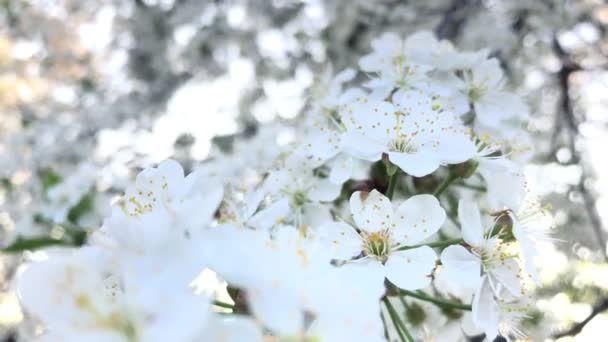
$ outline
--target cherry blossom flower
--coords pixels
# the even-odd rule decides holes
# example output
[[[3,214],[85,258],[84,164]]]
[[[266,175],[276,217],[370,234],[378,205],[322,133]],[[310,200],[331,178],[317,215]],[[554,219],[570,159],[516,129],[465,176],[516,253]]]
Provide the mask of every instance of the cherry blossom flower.
[[[176,288],[158,287],[160,283],[151,283],[141,278],[136,279],[144,283],[133,284],[134,278],[130,278],[130,282],[125,283],[122,278],[123,272],[119,260],[103,257],[103,253],[93,248],[85,248],[72,253],[52,255],[47,260],[29,265],[19,277],[19,295],[26,310],[42,320],[51,336],[67,340],[118,341],[161,341],[169,339],[184,341],[195,339],[204,327],[204,323],[210,313],[208,300],[189,292],[186,287],[180,290]]]
[[[474,289],[479,287],[482,278],[482,274],[486,274],[486,278],[496,291],[504,288],[513,296],[517,297],[523,294],[522,286],[520,281],[521,271],[515,255],[511,254],[506,248],[506,244],[497,237],[492,235],[492,229],[484,228],[478,206],[473,202],[461,200],[458,206],[458,216],[462,226],[463,239],[467,246],[457,245],[451,245],[442,251],[441,261],[446,273],[459,283]]]
[[[516,119],[520,120],[525,119],[529,116],[529,110],[524,102],[516,95],[503,90],[503,73],[497,59],[492,58],[476,64],[470,71],[464,73],[464,80],[466,84],[466,95],[474,107],[477,121],[483,126],[497,128],[504,124],[505,121]]]
[[[423,288],[431,281],[429,277],[435,266],[436,254],[429,246],[413,247],[434,234],[444,223],[446,216],[445,212],[435,197],[430,195],[418,195],[410,198],[394,210],[390,200],[374,189],[372,192],[354,192],[350,199],[350,209],[357,228],[342,222],[329,223],[320,228],[320,233],[331,247],[335,259],[344,260],[346,268],[351,263],[362,263],[369,272],[375,272],[382,277],[379,282],[385,277],[401,288],[413,290]]]
[[[430,96],[418,91],[399,91],[393,95],[393,103],[382,101],[374,101],[364,98],[345,108],[348,118],[344,121],[347,129],[344,139],[345,150],[358,158],[371,161],[380,160],[383,154],[387,155],[389,160],[407,173],[417,177],[422,177],[433,172],[442,165],[449,164],[462,163],[473,157],[476,151],[474,144],[456,117],[447,112],[442,111],[441,103],[436,101]]]
[[[479,288],[475,294],[472,306],[472,319],[475,326],[483,332],[488,340],[494,340],[499,334],[509,340],[513,337],[517,339],[525,338],[525,334],[520,330],[519,326],[522,320],[527,317],[526,314],[530,309],[529,301],[526,297],[516,299],[507,295],[497,295],[492,287],[491,283],[487,277],[483,277]]]

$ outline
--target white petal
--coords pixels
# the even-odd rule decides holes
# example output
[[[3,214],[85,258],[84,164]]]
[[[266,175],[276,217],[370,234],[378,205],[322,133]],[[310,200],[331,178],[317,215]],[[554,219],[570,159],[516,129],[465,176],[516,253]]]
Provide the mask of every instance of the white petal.
[[[251,218],[255,213],[259,207],[265,196],[263,189],[258,189],[254,191],[247,194],[245,198],[244,209],[242,214],[243,218]]]
[[[329,179],[326,178],[322,179],[318,179],[308,191],[308,198],[313,201],[325,202],[329,202],[335,200],[340,194],[342,188],[342,184],[336,184],[332,182]]]
[[[328,160],[336,155],[341,149],[341,133],[333,130],[325,129],[322,131],[318,131],[308,134],[301,139],[301,142],[296,149],[288,162],[296,166],[302,165],[311,168],[315,168],[321,165]]]
[[[184,171],[180,164],[174,160],[169,159],[163,161],[158,165],[158,169],[159,175],[166,177],[167,180],[180,179],[184,179]]]
[[[389,160],[406,173],[415,177],[422,177],[433,173],[440,165],[440,160],[434,155],[426,153],[412,153],[388,152]]]
[[[228,318],[223,318],[214,316],[210,319],[208,324],[205,328],[205,339],[211,341],[234,342],[262,342],[263,338],[262,333],[260,328],[251,318],[238,315],[228,315]]]
[[[484,230],[482,224],[479,208],[474,201],[460,199],[458,206],[458,216],[461,224],[464,241],[473,246],[482,246]]]
[[[446,215],[445,210],[440,206],[439,202],[435,196],[426,194],[411,197],[399,206],[395,219],[397,226],[395,229],[397,243],[398,242],[412,246],[421,242],[438,231],[445,221]]]
[[[376,190],[371,191],[371,192],[359,191],[352,194],[350,200],[350,209],[358,228],[368,232],[375,232],[384,229],[388,229],[391,227],[393,215],[393,208],[389,199],[385,196]]]
[[[207,223],[212,219],[223,198],[224,194],[223,185],[206,177],[201,171],[196,171],[189,174],[185,179],[186,187],[189,191],[183,195],[199,199],[191,204],[197,206],[195,215],[190,215],[197,222]]]
[[[333,222],[333,218],[330,209],[327,205],[317,204],[313,203],[305,206],[302,213],[302,223],[311,227],[319,227],[329,222]]]
[[[386,273],[385,266],[381,263],[373,259],[369,259],[359,262],[348,263],[335,271],[340,280],[352,284],[358,284],[355,286],[348,286],[341,295],[353,300],[376,302],[385,292],[384,280]]]
[[[380,144],[386,145],[394,137],[396,122],[395,109],[394,105],[388,102],[370,100],[365,98],[357,102],[347,108],[343,121],[349,133],[353,132],[358,133]]]
[[[410,55],[413,57],[416,62],[428,64],[433,63],[433,52],[437,51],[440,47],[436,35],[429,31],[419,31],[409,36],[405,41],[405,47]]]
[[[248,220],[248,224],[252,227],[258,229],[265,230],[269,229],[278,223],[282,222],[290,213],[290,208],[288,199],[284,198],[284,199],[278,201],[261,210],[255,214]]]
[[[492,269],[490,273],[492,277],[496,279],[510,294],[516,297],[522,296],[522,286],[519,278],[520,274],[520,268],[517,262],[513,258],[505,261],[498,267]]]
[[[484,84],[491,89],[497,87],[502,79],[503,73],[499,63],[496,58],[492,58],[483,61],[475,66],[472,71],[473,73],[473,82],[476,84]]]
[[[380,56],[376,54],[368,54],[370,55],[363,56],[359,61],[359,66],[361,70],[370,72],[379,70],[377,66],[379,65]]]
[[[459,245],[452,245],[443,250],[441,257],[443,268],[451,279],[470,289],[477,289],[481,279],[481,262],[479,258],[472,254],[465,248]]]
[[[482,97],[475,105],[476,113],[477,111],[479,121],[484,125],[491,127],[499,127],[502,123],[502,121],[514,118],[526,118],[529,114],[529,110],[524,102],[517,96],[508,92],[492,90]]]
[[[332,257],[342,260],[347,260],[361,253],[362,241],[360,236],[353,227],[345,223],[339,222],[334,222],[323,225],[319,229],[319,234],[328,245],[332,252]]]
[[[374,141],[359,132],[348,132],[343,135],[343,140],[342,140],[344,151],[356,158],[371,161],[376,161],[380,159],[382,154],[385,149],[385,145]]]
[[[349,81],[353,79],[356,75],[356,71],[355,70],[350,68],[346,68],[338,73],[339,74],[336,74],[332,82],[340,83],[344,83]]]
[[[445,132],[440,136],[438,136],[436,141],[431,150],[437,155],[438,155],[443,163],[452,164],[463,163],[474,157],[477,151],[476,146],[469,136],[462,132],[457,131],[455,132]]]
[[[385,265],[386,271],[386,277],[394,284],[400,288],[410,290],[415,290],[424,288],[432,281],[430,276],[436,264],[436,254],[428,245],[414,249],[395,252],[390,255]]]
[[[525,268],[528,273],[533,281],[538,285],[540,285],[540,279],[536,267],[535,262],[535,258],[539,255],[538,248],[525,229],[517,219],[513,215],[509,215],[512,217],[513,227],[513,233],[515,237],[519,243],[521,253],[524,259]]]
[[[281,335],[293,336],[300,332],[303,327],[302,325],[304,317],[299,305],[297,301],[297,297],[287,291],[275,291],[271,288],[266,288],[262,289],[253,289],[253,291],[248,291],[248,296],[250,305],[253,315],[263,323],[263,324],[274,332]]]
[[[489,159],[481,158],[478,170],[486,182],[488,190],[488,198],[491,208],[500,210],[506,208],[519,208],[526,193],[525,186],[525,178],[522,172],[512,161],[505,159]]]
[[[474,297],[472,308],[473,321],[477,327],[484,331],[488,340],[492,342],[497,335],[498,337],[498,328],[500,320],[500,310],[494,298],[492,290],[485,276],[484,279],[481,283],[479,288]]]
[[[344,154],[341,154],[332,161],[330,165],[331,169],[329,177],[330,181],[335,184],[342,184],[351,178],[353,170],[353,158]]]
[[[462,332],[468,336],[480,335],[483,334],[483,330],[476,326],[474,322],[473,321],[473,317],[471,312],[465,312],[462,318],[461,323]]]

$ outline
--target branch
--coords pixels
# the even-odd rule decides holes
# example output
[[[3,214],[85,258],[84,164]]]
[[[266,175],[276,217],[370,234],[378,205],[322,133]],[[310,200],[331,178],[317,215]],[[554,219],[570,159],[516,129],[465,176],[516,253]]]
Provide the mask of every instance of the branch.
[[[588,323],[596,316],[604,311],[608,310],[608,298],[605,298],[600,301],[594,305],[593,309],[589,316],[582,321],[574,325],[569,329],[563,332],[553,335],[553,339],[557,339],[568,336],[574,336],[580,333],[586,325]]]
[[[570,96],[570,75],[576,71],[583,70],[581,66],[573,60],[569,53],[561,46],[557,37],[557,33],[554,33],[552,43],[553,49],[557,57],[560,59],[562,66],[557,74],[558,82],[561,91],[560,106],[560,111],[556,117],[556,121],[554,130],[551,140],[552,151],[556,151],[557,139],[560,133],[565,129],[568,140],[568,147],[571,153],[572,158],[572,162],[580,164],[581,170],[581,177],[577,186],[577,190],[582,194],[583,202],[592,229],[603,256],[604,260],[608,261],[604,245],[606,240],[602,223],[596,207],[596,200],[586,187],[587,173],[585,165],[581,162],[582,158],[576,147],[576,140],[579,134],[578,125],[577,121],[575,117]]]
[[[444,39],[453,40],[457,37],[461,30],[467,16],[468,9],[481,3],[477,0],[453,0],[449,7],[445,12],[442,19],[436,28],[435,31],[436,36],[440,39]]]

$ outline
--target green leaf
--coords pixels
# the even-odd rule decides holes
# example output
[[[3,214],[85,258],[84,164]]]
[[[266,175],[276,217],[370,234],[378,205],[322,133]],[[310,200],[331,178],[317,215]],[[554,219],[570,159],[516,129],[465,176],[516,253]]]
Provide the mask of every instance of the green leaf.
[[[94,199],[92,193],[88,193],[83,195],[76,205],[75,205],[68,211],[67,218],[68,221],[74,224],[76,224],[81,217],[85,214],[93,209],[93,204]]]
[[[60,239],[56,239],[49,237],[43,237],[23,238],[19,237],[16,241],[1,250],[6,253],[14,253],[21,252],[25,250],[34,250],[50,246],[63,245],[71,245],[70,243],[64,240]]]
[[[51,188],[61,182],[62,180],[61,176],[51,169],[47,168],[40,171],[39,174],[40,180],[41,178],[42,188],[43,192],[45,193]]]
[[[0,179],[0,185],[4,188],[9,192],[13,190],[13,185],[11,179],[7,177],[3,177],[1,178]]]

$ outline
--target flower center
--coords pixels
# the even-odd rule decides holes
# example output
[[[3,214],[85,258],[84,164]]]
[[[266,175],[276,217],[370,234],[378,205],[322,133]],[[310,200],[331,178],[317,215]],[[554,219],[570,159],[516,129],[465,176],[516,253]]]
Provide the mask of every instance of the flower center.
[[[416,146],[412,143],[410,139],[407,139],[400,138],[393,140],[390,144],[390,148],[392,151],[405,153],[412,154],[417,152],[418,150],[417,146]]]
[[[301,207],[305,205],[307,201],[307,197],[305,193],[302,191],[297,191],[293,193],[292,196],[291,201],[292,199],[292,205],[295,207]]]
[[[365,254],[373,257],[381,261],[385,261],[387,257],[390,252],[390,246],[389,235],[387,231],[380,231],[367,234],[364,236],[363,249]]]
[[[406,56],[402,54],[400,54],[393,57],[393,65],[400,67],[404,64],[406,60]]]
[[[323,108],[323,112],[325,116],[329,122],[330,123],[334,125],[339,129],[343,128],[343,125],[341,116],[338,110],[329,108]]]
[[[484,94],[486,90],[484,86],[478,85],[474,85],[469,88],[468,93],[468,95],[467,93],[470,102],[477,102]]]
[[[493,269],[502,265],[508,260],[517,258],[518,257],[508,250],[508,245],[501,241],[497,241],[495,244],[491,244],[472,248],[473,253],[479,256],[482,266],[486,270]]]

